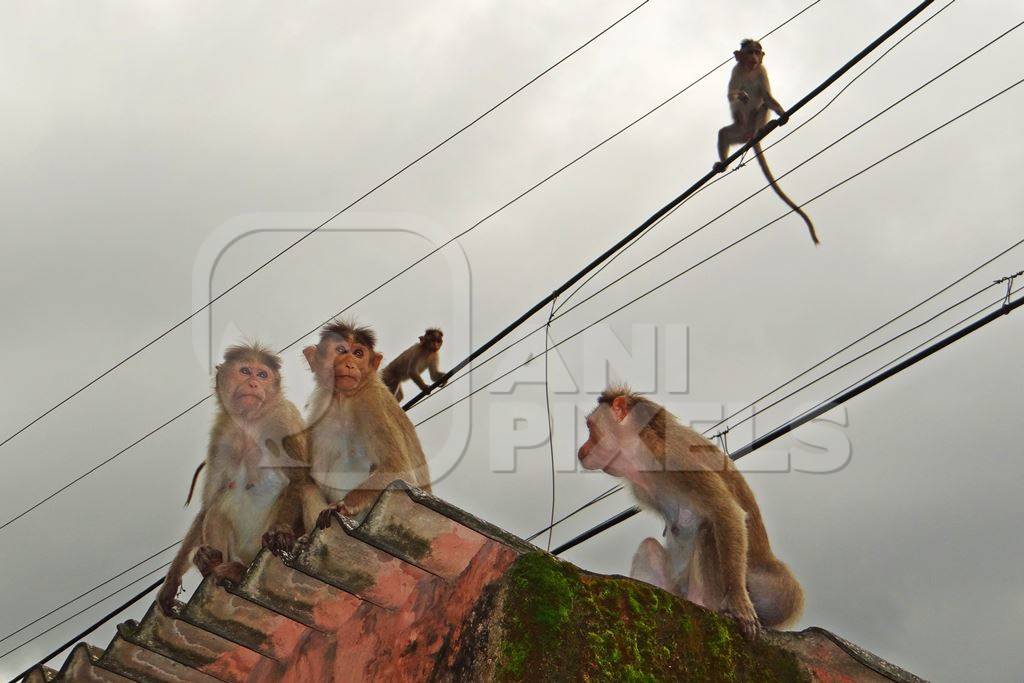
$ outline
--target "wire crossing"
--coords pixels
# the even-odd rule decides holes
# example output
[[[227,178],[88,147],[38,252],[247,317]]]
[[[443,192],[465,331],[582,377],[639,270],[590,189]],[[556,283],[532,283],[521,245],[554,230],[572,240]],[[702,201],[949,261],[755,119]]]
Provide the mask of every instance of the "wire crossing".
[[[417,164],[486,117],[547,74],[598,39],[651,1],[644,0],[624,15],[514,90],[482,113],[368,190],[340,210],[269,258],[236,282],[212,298],[205,304],[189,314],[52,406],[0,442],[0,448],[123,365],[191,320],[305,240]]]
[[[1008,315],[1024,304],[1024,295],[1011,302],[1008,297],[999,299],[1000,307],[971,324],[931,345],[908,358],[853,386],[794,419],[789,421],[747,445],[730,454],[730,458],[735,461],[772,442],[855,397],[996,320]],[[551,552],[556,555],[577,546],[610,528],[636,515],[642,510],[634,505],[559,546]]]
[[[722,62],[712,69],[648,111],[541,180],[537,182],[454,237],[435,248],[354,301],[331,317],[304,333],[288,344],[278,349],[278,353],[284,352],[297,344],[327,322],[342,314],[358,302],[378,291],[397,278],[459,238],[470,232],[487,220],[510,206],[543,185],[615,138],[624,133],[684,93],[730,61],[731,59]],[[65,490],[77,483],[198,407],[214,396],[212,393],[205,396],[77,477],[61,488],[47,496],[26,510],[0,525],[0,531]],[[767,33],[766,37],[776,32],[822,1],[815,0]]]
[[[407,410],[420,401],[449,376],[457,372],[487,351],[596,268],[628,244],[697,191],[715,176],[767,136],[771,131],[778,127],[778,119],[772,119],[753,138],[730,155],[718,170],[712,169],[682,193],[660,209],[551,293],[535,304],[509,325],[450,369],[443,379],[434,382],[406,403],[403,408]],[[935,1],[925,0],[801,99],[786,112],[786,118],[790,117],[812,100]]]

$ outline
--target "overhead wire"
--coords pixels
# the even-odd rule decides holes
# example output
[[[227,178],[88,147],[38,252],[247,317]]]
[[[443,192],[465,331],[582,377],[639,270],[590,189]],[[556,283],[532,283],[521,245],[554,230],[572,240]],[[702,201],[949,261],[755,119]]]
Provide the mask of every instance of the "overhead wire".
[[[1024,25],[1024,20],[1011,27],[879,111],[779,176],[781,180],[807,164],[923,90],[1014,31]],[[771,186],[766,184],[743,199],[626,272],[619,277],[599,288],[567,309],[562,310],[551,319],[553,323],[607,290],[708,227]],[[449,377],[445,386],[431,393],[432,397],[453,386],[463,377],[467,376],[473,370],[480,368],[542,329],[543,325],[524,334],[485,359],[477,363],[468,372],[453,378]],[[651,226],[656,225],[661,221],[667,220],[678,207],[678,204]],[[819,197],[815,197],[806,204]]]
[[[198,308],[86,383],[2,440],[0,448],[96,383],[198,315],[289,251],[424,159],[473,126],[541,78],[592,43],[651,1],[643,0],[624,15],[533,77],[466,124],[375,185],[344,207],[263,262],[256,268]]]
[[[943,129],[1024,83],[1022,78],[909,142],[819,193],[800,206],[805,206],[834,191]],[[672,276],[595,320],[553,345],[551,350],[571,340],[588,329],[612,316],[662,288],[696,268],[732,248],[747,240],[788,216],[793,211],[788,211]],[[452,403],[416,423],[419,426],[443,413],[527,364],[527,360],[467,393]]]
[[[293,347],[324,324],[341,315],[357,303],[376,292],[412,268],[477,227],[487,220],[524,197],[636,125],[680,96],[730,61],[726,60],[660,103],[587,150],[541,180],[531,186],[466,229],[429,252],[316,326],[278,350],[279,353]],[[74,479],[17,515],[0,524],[0,531],[93,473],[210,399],[214,395],[211,393],[202,398]],[[814,0],[773,29],[766,36],[779,30],[823,0]],[[18,435],[14,434],[8,440]],[[0,446],[7,442],[0,442]]]
[[[764,148],[765,153],[790,137],[820,115],[847,91],[854,83],[871,70],[888,55],[903,43],[957,1],[950,0],[946,4],[929,16],[903,36],[850,80],[824,105],[809,117]],[[655,224],[613,256],[566,295],[559,304],[556,311],[568,304],[583,288],[620,257],[634,247],[659,224]],[[746,165],[741,156],[739,163],[726,174],[712,180],[696,194],[709,188],[716,183],[742,168]],[[759,39],[763,41],[766,36]]]

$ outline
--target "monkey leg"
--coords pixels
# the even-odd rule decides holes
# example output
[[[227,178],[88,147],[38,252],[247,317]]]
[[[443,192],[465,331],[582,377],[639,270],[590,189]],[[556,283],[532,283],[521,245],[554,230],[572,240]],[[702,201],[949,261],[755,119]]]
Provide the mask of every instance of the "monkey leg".
[[[649,537],[641,542],[633,556],[631,568],[630,577],[672,592],[674,588],[670,579],[669,557],[665,548],[657,539]]]
[[[729,147],[735,144],[746,143],[751,137],[747,127],[741,123],[737,122],[723,128],[718,132],[718,153],[720,162],[723,164],[728,155]]]
[[[394,391],[395,398],[400,404],[403,399],[404,394],[400,385],[399,384]]]
[[[785,564],[777,560],[773,560],[765,565],[748,569],[747,585],[751,600],[759,618],[766,627],[779,628],[790,624],[798,619],[803,609],[803,592],[801,587]]]

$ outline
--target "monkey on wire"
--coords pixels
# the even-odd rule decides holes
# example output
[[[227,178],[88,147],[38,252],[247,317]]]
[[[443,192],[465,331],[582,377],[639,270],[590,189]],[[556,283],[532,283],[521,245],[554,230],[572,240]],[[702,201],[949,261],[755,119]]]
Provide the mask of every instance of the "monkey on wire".
[[[277,553],[291,549],[296,538],[305,532],[302,521],[301,482],[306,481],[309,458],[302,416],[296,407],[283,396],[280,373],[281,361],[276,354],[256,343],[229,347],[215,373],[215,392],[218,410],[211,430],[206,458],[193,477],[193,488],[200,471],[205,469],[201,506],[172,563],[156,600],[165,614],[171,615],[183,576],[191,560],[204,577],[212,574],[219,583],[240,582],[248,565],[263,546]]]
[[[445,374],[440,370],[439,353],[443,343],[443,331],[436,328],[428,328],[417,343],[405,350],[385,367],[381,374],[382,381],[400,403],[404,396],[400,385],[404,381],[410,379],[425,393],[430,387],[423,381],[421,374],[426,368],[432,382],[437,382],[445,379]]]
[[[311,481],[303,485],[303,513],[307,528],[329,526],[334,511],[356,519],[364,514],[386,486],[398,478],[429,492],[430,477],[425,457],[414,427],[377,373],[383,356],[375,350],[376,336],[372,329],[349,322],[336,322],[323,326],[318,344],[304,348],[303,352],[317,384],[309,401],[308,433],[311,463]]]
[[[662,406],[625,388],[608,388],[599,398],[597,408],[585,419],[590,435],[577,454],[583,467],[626,479],[637,501],[664,518],[668,538],[665,546],[652,537],[641,541],[633,559],[631,576],[679,595],[695,603],[736,618],[745,636],[753,637],[763,625],[776,629],[796,621],[803,609],[803,590],[787,566],[773,554],[758,506],[753,493],[731,459],[706,438],[682,424]]]
[[[762,63],[764,54],[760,42],[750,39],[743,39],[739,50],[733,53],[737,63],[733,68],[728,86],[728,97],[733,123],[721,129],[718,134],[718,149],[719,161],[715,165],[715,171],[722,172],[731,145],[744,144],[750,141],[767,122],[769,109],[778,115],[778,125],[784,125],[788,120],[785,110],[772,95],[766,70]],[[789,207],[803,219],[807,226],[814,244],[819,244],[814,225],[806,213],[783,192],[773,175],[767,163],[760,142],[753,145],[756,158],[764,175],[775,192]]]

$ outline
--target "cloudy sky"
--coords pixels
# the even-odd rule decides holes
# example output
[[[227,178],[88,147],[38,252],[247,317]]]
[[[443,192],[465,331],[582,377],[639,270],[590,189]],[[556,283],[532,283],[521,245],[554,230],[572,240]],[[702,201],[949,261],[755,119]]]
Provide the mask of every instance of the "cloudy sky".
[[[177,322],[638,4],[619,0],[576,2],[207,3],[11,2],[0,5],[0,77],[3,346],[10,360],[0,405],[0,436],[5,437]],[[0,519],[7,521],[208,394],[210,351],[247,336],[285,350],[288,395],[302,405],[311,385],[299,353],[304,335],[343,308],[379,329],[385,355],[394,357],[429,324],[447,329],[446,363],[488,338],[711,168],[716,130],[727,121],[726,67],[377,293],[367,293],[435,246],[466,229],[728,58],[741,37],[762,35],[805,6],[804,0],[699,3],[650,0],[635,14],[437,152],[297,246],[214,305],[1,447]],[[822,625],[922,676],[938,680],[1018,681],[1024,672],[1024,559],[1017,502],[1024,484],[1019,353],[1024,314],[1002,319],[744,461],[777,550],[805,585],[808,606],[800,626]],[[702,430],[1022,239],[1023,140],[1019,134],[1020,86],[808,206],[824,244],[814,249],[800,220],[791,215],[560,346],[550,363],[558,512],[565,513],[615,483],[604,474],[571,472],[581,418],[607,380],[629,380]],[[179,538],[194,511],[181,507],[191,474],[201,458],[212,408],[204,403],[0,532],[0,638]],[[545,525],[551,500],[542,363],[537,361],[420,427],[441,497],[524,536]],[[856,82],[824,113],[768,154],[778,176],[1021,20],[1015,3],[955,1]],[[779,199],[765,191],[634,274],[623,274],[763,186],[756,164],[750,164],[690,201],[585,288],[584,295],[615,284],[552,324],[557,342],[785,212]],[[803,202],[1021,79],[1022,27],[782,181],[791,196]],[[912,2],[824,0],[764,42],[775,96],[788,107],[916,4]],[[995,287],[764,412],[753,423],[760,435],[1001,296]],[[659,520],[644,514],[565,554],[594,572],[625,573],[638,540],[662,532]],[[822,372],[929,318],[999,277],[1024,268],[1024,247],[1010,252],[926,306],[823,367]],[[537,334],[413,410],[419,422],[545,348]],[[13,676],[137,590],[132,588],[0,660],[0,673]],[[168,553],[0,644],[0,653],[170,559]],[[619,493],[556,529],[556,544],[631,504]],[[730,447],[743,446],[753,434],[750,421],[729,433]],[[792,118],[790,131],[828,100],[820,98]],[[112,626],[90,637],[105,646]],[[900,36],[944,5],[938,2]]]

